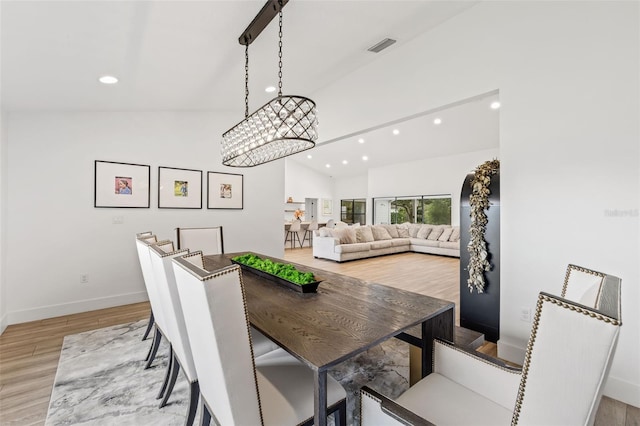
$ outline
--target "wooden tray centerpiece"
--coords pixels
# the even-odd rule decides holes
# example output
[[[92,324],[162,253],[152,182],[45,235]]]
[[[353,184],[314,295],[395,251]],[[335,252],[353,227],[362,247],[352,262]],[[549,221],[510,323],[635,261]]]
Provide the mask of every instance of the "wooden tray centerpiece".
[[[321,281],[316,279],[313,273],[309,272],[302,272],[296,269],[293,265],[274,262],[269,259],[264,259],[252,253],[248,253],[243,255],[231,258],[232,263],[239,265],[243,271],[249,272],[270,280],[278,284],[302,293],[309,293],[316,292],[317,288]]]

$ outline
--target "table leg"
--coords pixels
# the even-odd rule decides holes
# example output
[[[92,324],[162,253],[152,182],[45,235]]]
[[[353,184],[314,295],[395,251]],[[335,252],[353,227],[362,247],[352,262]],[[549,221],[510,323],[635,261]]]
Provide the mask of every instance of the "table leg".
[[[314,369],[314,379],[315,383],[314,392],[314,426],[326,426],[327,422],[327,371],[325,370],[319,371]]]
[[[454,328],[454,307],[443,312],[438,315],[427,320],[422,323],[422,355],[421,359],[422,365],[422,378],[428,375],[432,372],[433,360],[433,338],[439,338],[453,342]]]

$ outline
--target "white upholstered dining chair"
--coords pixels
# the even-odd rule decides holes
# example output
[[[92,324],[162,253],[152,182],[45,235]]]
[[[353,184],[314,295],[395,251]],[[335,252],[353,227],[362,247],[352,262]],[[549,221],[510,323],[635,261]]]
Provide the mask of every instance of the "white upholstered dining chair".
[[[607,275],[602,282],[609,302],[606,313],[594,307],[589,307],[577,302],[541,292],[538,299],[534,321],[522,369],[511,368],[475,352],[471,352],[438,340],[434,341],[434,372],[421,380],[394,401],[366,387],[361,390],[362,425],[380,425],[421,424],[454,425],[468,424],[479,425],[592,425],[594,420],[616,346],[621,324],[620,305],[620,278]]]
[[[150,231],[141,232],[136,234],[136,239],[141,239],[148,242],[153,242],[157,241],[156,236]],[[154,322],[154,318],[153,311],[151,310],[149,318],[145,332],[143,334],[142,339],[143,341],[147,339],[151,330],[153,329]],[[144,280],[144,275],[143,278]]]
[[[188,262],[176,257],[173,264],[182,305],[190,307],[185,312],[185,322],[187,326],[195,364],[200,380],[200,384],[203,425],[208,425],[212,417],[218,425],[293,425],[306,424],[313,420],[313,372],[301,363],[295,362],[284,364],[259,366],[252,355],[253,348],[240,269],[237,265],[206,274],[200,273]],[[345,423],[345,390],[330,376],[326,383],[329,411],[338,412],[337,421]]]
[[[184,320],[183,309],[179,299],[172,263],[172,259],[188,253],[188,249],[174,250],[174,243],[170,241],[165,241],[149,245],[150,257],[158,294],[166,320],[165,336],[170,343],[170,356],[164,381],[157,398],[161,399],[160,408],[165,406],[172,392],[181,368],[189,384],[189,401],[185,425],[190,426],[194,423],[199,396],[199,385]]]
[[[223,229],[221,225],[214,227],[175,228],[177,247],[179,249],[187,248],[191,251],[201,251],[205,255],[212,255],[224,253]]]
[[[145,235],[140,237],[136,237],[136,245],[139,261],[143,276],[143,278],[149,301],[153,318],[152,326],[154,331],[153,338],[148,352],[145,358],[145,369],[150,368],[154,360],[161,342],[164,333],[166,329],[166,319],[163,311],[161,305],[155,279],[155,275],[151,263],[149,248],[150,244],[158,242],[156,235]]]

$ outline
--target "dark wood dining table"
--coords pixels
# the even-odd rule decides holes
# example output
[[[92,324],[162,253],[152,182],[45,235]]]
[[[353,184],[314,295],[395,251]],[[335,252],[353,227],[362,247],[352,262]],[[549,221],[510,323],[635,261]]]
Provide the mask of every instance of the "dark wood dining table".
[[[303,293],[284,287],[253,273],[243,271],[243,282],[245,290],[249,320],[253,326],[313,370],[315,382],[314,393],[314,425],[327,425],[327,371],[332,367],[392,337],[397,337],[422,348],[422,377],[431,373],[433,338],[437,337],[452,341],[454,329],[454,303],[447,301],[355,278],[254,253],[277,262],[293,264],[298,270],[313,272],[317,279],[321,281],[316,293]],[[220,255],[210,255],[203,257],[206,270],[213,271],[230,265],[232,257],[246,253],[229,253]]]

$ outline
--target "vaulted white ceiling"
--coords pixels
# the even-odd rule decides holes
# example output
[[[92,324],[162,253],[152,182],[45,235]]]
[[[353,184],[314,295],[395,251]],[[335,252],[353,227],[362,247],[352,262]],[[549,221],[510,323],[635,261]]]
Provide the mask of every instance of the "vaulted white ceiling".
[[[237,39],[266,1],[20,1],[4,0],[0,3],[1,71],[1,106],[4,111],[172,111],[221,110],[237,112],[240,120],[244,112],[244,48]],[[283,50],[283,93],[311,96],[332,82],[368,64],[474,5],[477,1],[366,1],[292,0],[284,7]],[[487,122],[496,116],[495,111],[480,115],[470,107],[459,107],[446,118],[442,110],[443,124],[437,128],[418,121],[406,122],[400,136],[390,140],[397,146],[416,143],[413,149],[429,148],[429,152],[445,154],[470,147],[472,133],[478,140],[485,126],[496,126]],[[264,92],[266,86],[277,85],[277,17],[249,47],[250,111],[254,110],[274,96]],[[347,159],[354,168],[363,147],[355,141],[356,151],[350,152],[351,138],[326,145],[328,159],[340,153],[330,171],[319,168],[323,173],[339,176],[338,161]],[[372,165],[381,154],[375,146],[376,132],[367,132],[365,145]],[[366,49],[387,37],[396,39],[397,43],[377,54]],[[117,85],[107,86],[98,83],[97,78],[104,74],[116,75],[120,80]],[[324,154],[317,148],[310,152],[320,160]],[[487,143],[481,142],[471,148],[484,149]]]

